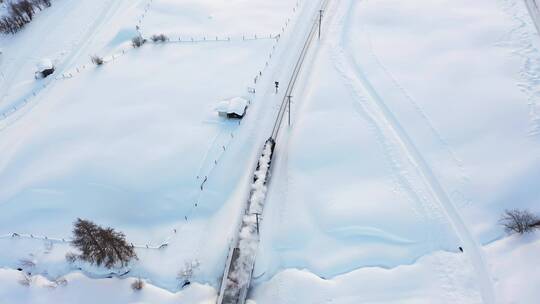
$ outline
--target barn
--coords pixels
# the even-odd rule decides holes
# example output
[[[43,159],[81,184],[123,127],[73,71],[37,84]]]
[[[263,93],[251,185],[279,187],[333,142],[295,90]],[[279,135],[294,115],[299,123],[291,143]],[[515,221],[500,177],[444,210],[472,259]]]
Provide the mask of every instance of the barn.
[[[37,66],[37,70],[35,74],[35,78],[37,79],[41,78],[45,78],[50,75],[54,73],[55,69],[54,65],[50,59],[44,59],[39,62]]]
[[[231,99],[222,101],[219,103],[215,109],[221,117],[225,117],[230,118],[239,119],[243,118],[246,113],[248,105],[248,100],[241,97],[236,97]]]

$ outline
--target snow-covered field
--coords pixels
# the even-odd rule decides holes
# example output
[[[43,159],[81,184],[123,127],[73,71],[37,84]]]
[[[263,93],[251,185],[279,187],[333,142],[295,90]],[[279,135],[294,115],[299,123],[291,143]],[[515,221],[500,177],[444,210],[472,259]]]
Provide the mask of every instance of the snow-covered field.
[[[64,259],[74,219],[81,217],[123,231],[136,246],[139,259],[126,277],[141,277],[156,287],[147,293],[164,293],[173,300],[181,282],[175,277],[186,263],[199,263],[192,280],[205,285],[192,285],[187,292],[205,296],[200,299],[213,300],[223,271],[225,260],[241,214],[253,168],[266,132],[259,132],[258,124],[271,120],[276,103],[262,103],[248,88],[265,89],[265,83],[274,84],[268,75],[278,66],[271,57],[287,52],[285,46],[302,8],[309,16],[316,5],[289,1],[279,1],[244,12],[234,28],[226,28],[243,1],[228,7],[226,1],[213,1],[199,7],[198,13],[207,17],[217,14],[225,19],[208,24],[195,22],[190,12],[171,1],[151,1],[102,3],[111,10],[100,27],[93,27],[83,45],[74,45],[66,51],[67,60],[53,55],[63,51],[66,37],[60,25],[47,33],[51,38],[42,40],[43,48],[26,49],[20,45],[43,38],[39,22],[55,22],[59,14],[83,13],[91,5],[86,1],[64,7],[60,0],[16,37],[2,37],[4,71],[6,76],[1,104],[7,114],[0,122],[0,178],[1,182],[0,247],[10,249],[0,251],[0,264],[7,269],[20,268],[23,259],[32,260],[36,265],[25,270],[52,280],[67,274],[68,281],[89,281],[75,274],[80,266],[89,277],[106,276],[107,272],[82,265],[69,266]],[[220,102],[231,97],[242,97],[252,101],[247,116],[241,123],[220,118],[213,108]],[[130,41],[136,34],[136,23],[144,34],[166,33],[172,41],[165,44],[148,44],[139,49],[131,49]],[[34,58],[52,57],[58,69],[54,75],[68,76],[34,81]],[[50,301],[58,296],[39,289],[36,282],[36,293],[28,296],[29,301]],[[159,24],[173,13],[179,24],[190,23],[193,29],[184,31],[175,24]],[[91,65],[88,58],[92,53],[104,56],[106,63],[99,67]],[[16,298],[21,289],[0,290],[0,298]],[[268,22],[263,28],[250,26],[263,11]],[[75,38],[78,28],[86,29],[85,21],[74,17],[72,23]],[[16,282],[20,277],[11,270],[2,270],[4,279]],[[222,36],[203,41],[197,33]],[[111,290],[127,284],[113,278]],[[194,41],[173,41],[183,36],[194,37]],[[17,54],[18,47],[33,55]],[[97,288],[105,283],[90,281]],[[94,23],[103,17],[96,13]],[[13,232],[20,234],[17,238],[10,237]],[[157,249],[166,243],[169,247]]]
[[[261,277],[253,295],[258,303],[318,303],[327,301],[342,303],[536,303],[538,276],[527,269],[539,260],[535,257],[540,241],[537,236],[507,239],[497,221],[505,208],[527,208],[538,214],[540,160],[538,134],[538,36],[522,1],[340,1],[329,14],[323,45],[314,56],[303,89],[296,92],[293,128],[278,140],[277,158],[264,221],[262,243],[255,275]],[[298,294],[299,285],[310,292]],[[294,267],[303,271],[282,270]]]
[[[78,1],[57,0],[16,36],[0,37],[0,171],[0,303],[214,303],[229,249],[247,199],[252,174],[283,95],[273,93],[273,81],[287,82],[306,33],[317,13],[319,1],[205,0],[112,0]],[[522,0],[410,0],[333,0],[324,14],[323,35],[308,55],[297,89],[293,92],[292,127],[285,126],[277,139],[250,298],[255,303],[537,303],[540,276],[534,270],[540,248],[539,234],[507,237],[497,221],[506,208],[526,208],[539,214],[540,186],[540,38]],[[106,278],[107,271],[79,263],[71,265],[64,261],[73,222],[78,216],[121,230],[135,246],[139,259],[122,278]],[[238,96],[252,101],[241,124],[218,117],[214,108],[220,101]],[[171,41],[132,49],[130,41],[139,31],[146,37],[164,32]],[[46,56],[58,67],[53,77],[34,81],[35,63]],[[176,275],[186,263],[198,263],[191,286],[181,289]],[[23,260],[32,260],[30,287],[20,283]],[[139,276],[148,283],[141,292],[134,292],[129,285]],[[98,68],[88,61],[96,53],[107,62]]]

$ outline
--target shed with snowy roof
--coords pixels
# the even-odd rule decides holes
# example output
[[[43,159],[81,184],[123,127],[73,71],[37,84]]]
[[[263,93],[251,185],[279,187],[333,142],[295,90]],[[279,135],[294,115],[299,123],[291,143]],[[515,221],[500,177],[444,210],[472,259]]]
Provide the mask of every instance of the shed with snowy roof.
[[[248,101],[241,97],[236,97],[231,99],[222,101],[216,106],[215,110],[218,112],[219,116],[230,118],[235,118],[239,119],[243,118],[246,112],[248,105]]]
[[[44,78],[54,73],[55,69],[53,62],[49,59],[42,59],[37,65],[37,70],[35,74],[36,79],[43,78]]]

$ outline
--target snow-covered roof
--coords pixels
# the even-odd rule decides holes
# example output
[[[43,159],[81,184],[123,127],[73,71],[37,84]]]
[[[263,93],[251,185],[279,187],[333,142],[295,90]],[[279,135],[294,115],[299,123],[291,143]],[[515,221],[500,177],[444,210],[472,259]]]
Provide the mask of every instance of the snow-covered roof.
[[[238,115],[243,115],[247,106],[248,102],[247,100],[241,97],[236,97],[229,100],[225,100],[220,102],[216,107],[215,110],[222,113],[226,113],[230,114],[234,113]]]
[[[37,65],[37,67],[38,71],[42,71],[50,69],[52,69],[54,66],[51,60],[46,58],[44,59],[42,59]]]

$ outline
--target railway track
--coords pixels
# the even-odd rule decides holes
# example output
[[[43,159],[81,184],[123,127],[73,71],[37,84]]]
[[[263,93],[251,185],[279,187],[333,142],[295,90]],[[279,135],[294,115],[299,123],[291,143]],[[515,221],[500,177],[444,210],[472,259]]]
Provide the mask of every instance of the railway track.
[[[322,19],[322,12],[327,9],[330,0],[322,0],[313,22],[302,46],[287,84],[286,90],[280,105],[272,130],[271,136],[266,142],[253,179],[255,189],[251,191],[243,216],[243,220],[237,235],[230,248],[217,301],[218,304],[242,304],[246,302],[254,267],[259,240],[259,216],[262,212],[264,205],[264,199],[260,199],[255,186],[266,187],[269,177],[271,163],[277,138],[290,101],[290,97],[293,92],[309,50],[318,36]],[[253,201],[258,199],[257,203]]]
[[[294,89],[300,73],[307,54],[313,42],[319,31],[319,22],[323,20],[318,17],[313,24],[308,36],[302,49],[293,71],[290,79],[288,83],[286,91],[279,109],[278,115],[274,124],[271,136],[274,140],[276,140],[284,118],[287,108],[289,101],[289,97],[292,93]],[[328,6],[329,0],[321,0],[321,6],[320,11],[325,11]]]
[[[532,19],[538,33],[540,34],[540,7],[538,5],[537,1],[539,0],[524,0],[526,6],[531,18]]]

